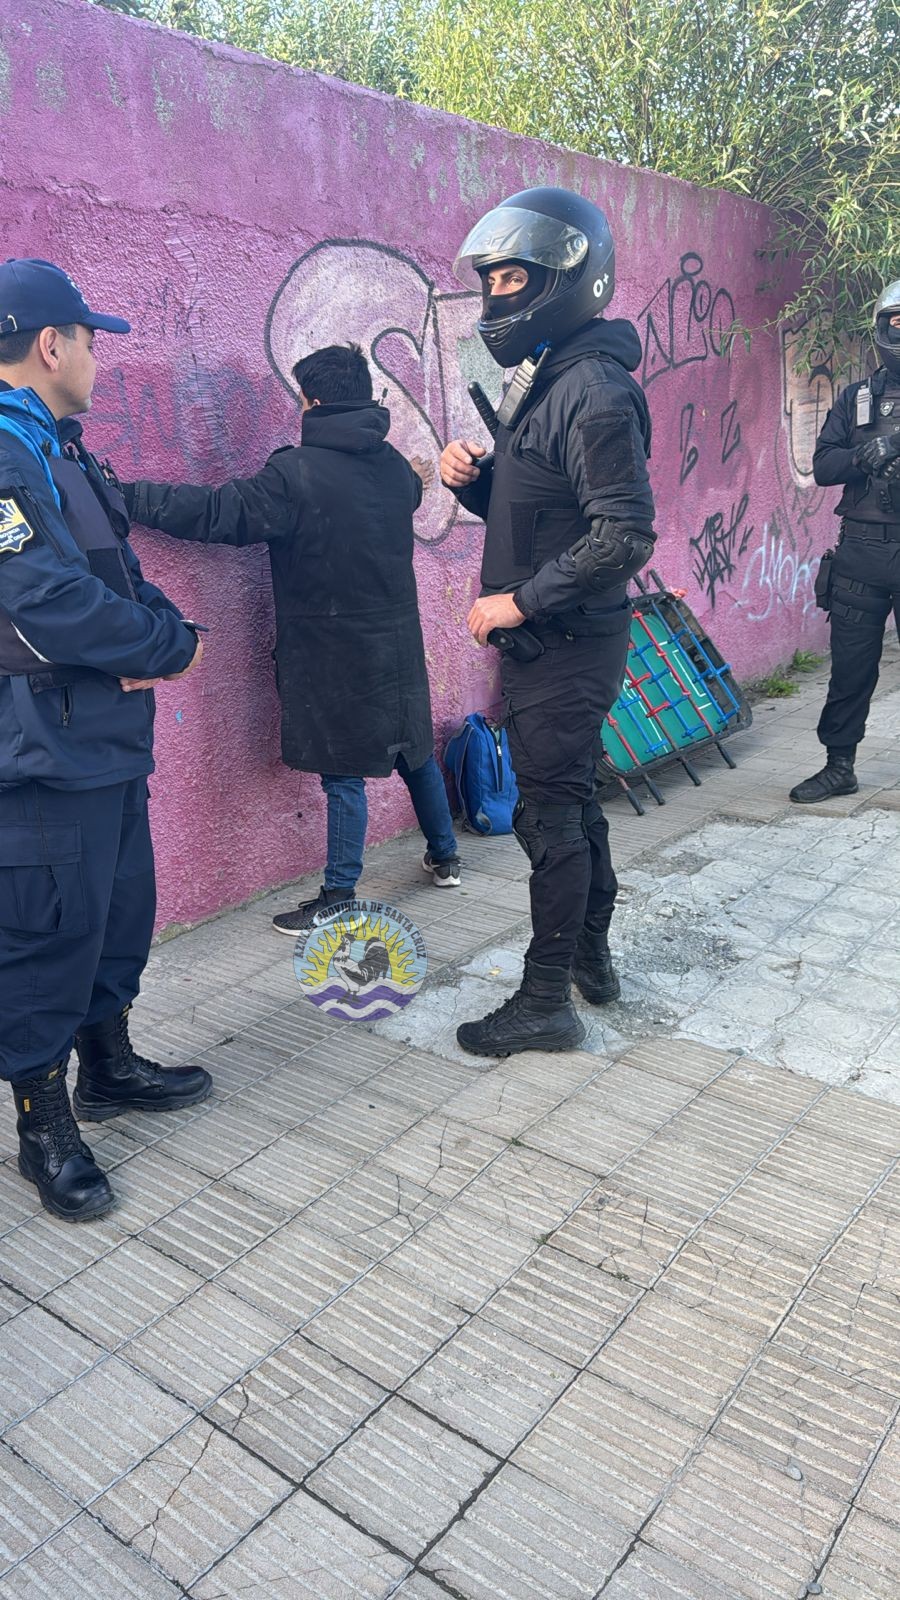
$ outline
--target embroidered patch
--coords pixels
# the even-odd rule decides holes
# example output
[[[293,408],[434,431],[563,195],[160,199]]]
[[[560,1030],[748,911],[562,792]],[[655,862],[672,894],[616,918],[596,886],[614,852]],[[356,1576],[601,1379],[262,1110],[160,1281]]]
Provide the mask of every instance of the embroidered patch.
[[[26,542],[34,537],[34,530],[13,498],[0,498],[0,557],[20,553]]]

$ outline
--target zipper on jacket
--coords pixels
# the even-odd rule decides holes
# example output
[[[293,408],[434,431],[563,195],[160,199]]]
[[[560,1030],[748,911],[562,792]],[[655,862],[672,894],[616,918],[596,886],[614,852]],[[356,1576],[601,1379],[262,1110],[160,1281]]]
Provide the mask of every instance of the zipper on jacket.
[[[504,786],[503,767],[502,744],[502,737],[500,729],[495,727],[492,731],[496,747],[497,757],[498,779],[498,789],[502,793]]]
[[[72,708],[72,696],[69,686],[63,686],[61,692],[61,722],[63,727],[67,727],[70,720]]]

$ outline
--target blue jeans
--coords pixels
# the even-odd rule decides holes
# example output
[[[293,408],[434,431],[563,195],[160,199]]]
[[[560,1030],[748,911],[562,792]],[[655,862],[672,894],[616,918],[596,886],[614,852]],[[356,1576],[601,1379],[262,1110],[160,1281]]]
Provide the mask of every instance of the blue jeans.
[[[320,780],[327,797],[327,860],[324,876],[325,889],[353,890],[362,871],[368,816],[365,780],[357,777],[322,774]],[[433,754],[420,768],[411,770],[402,755],[397,758],[396,768],[409,791],[419,825],[425,837],[427,846],[434,860],[442,861],[457,857],[458,849],[443,779]]]

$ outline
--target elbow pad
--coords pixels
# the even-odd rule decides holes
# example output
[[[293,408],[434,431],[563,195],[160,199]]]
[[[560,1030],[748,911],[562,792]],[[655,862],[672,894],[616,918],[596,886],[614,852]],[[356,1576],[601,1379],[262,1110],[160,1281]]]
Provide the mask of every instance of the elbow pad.
[[[655,541],[655,533],[650,528],[609,518],[595,520],[589,533],[576,543],[569,552],[574,562],[576,579],[580,586],[591,591],[605,590],[627,582],[644,567],[651,557]]]

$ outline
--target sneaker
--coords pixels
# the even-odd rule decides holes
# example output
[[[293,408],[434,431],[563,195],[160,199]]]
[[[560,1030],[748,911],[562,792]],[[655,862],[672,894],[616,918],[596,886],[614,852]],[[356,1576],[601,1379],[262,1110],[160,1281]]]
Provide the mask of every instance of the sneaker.
[[[278,932],[295,938],[319,922],[336,906],[350,902],[354,897],[354,890],[328,890],[323,886],[315,899],[302,903],[294,910],[276,915],[272,920],[272,926]]]
[[[438,887],[458,887],[461,882],[461,863],[459,857],[454,857],[441,861],[434,860],[430,851],[427,851],[422,862],[423,869],[432,876],[434,884]]]

